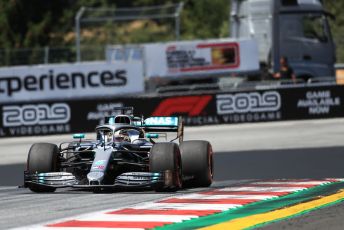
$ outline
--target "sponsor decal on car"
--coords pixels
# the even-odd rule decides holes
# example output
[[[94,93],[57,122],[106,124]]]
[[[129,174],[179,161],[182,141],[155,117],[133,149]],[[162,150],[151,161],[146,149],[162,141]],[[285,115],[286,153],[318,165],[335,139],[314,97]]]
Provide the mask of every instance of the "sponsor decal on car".
[[[99,160],[97,161],[92,165],[97,166],[103,165],[107,162],[105,160]]]
[[[99,165],[97,166],[93,166],[92,169],[100,169],[101,170],[105,169],[105,166],[103,165]]]
[[[145,125],[148,126],[178,126],[178,118],[176,117],[150,117],[145,120]]]

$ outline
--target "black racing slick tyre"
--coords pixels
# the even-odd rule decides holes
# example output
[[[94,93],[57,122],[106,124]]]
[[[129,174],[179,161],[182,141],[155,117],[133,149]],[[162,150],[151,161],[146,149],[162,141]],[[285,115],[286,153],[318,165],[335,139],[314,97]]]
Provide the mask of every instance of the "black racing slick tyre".
[[[58,148],[55,144],[45,143],[37,143],[32,145],[29,151],[27,162],[27,170],[29,174],[39,173],[54,172],[59,171],[59,152]],[[34,184],[29,184],[29,189],[34,192],[53,192],[57,189],[53,188],[47,187]]]
[[[168,188],[164,187],[164,185],[155,188],[156,191],[175,191],[182,187],[182,167],[180,151],[178,145],[175,143],[155,143],[151,149],[149,158],[151,159],[149,164],[151,172],[164,172],[167,170],[173,171],[173,186]]]
[[[180,149],[181,153],[183,174],[185,178],[193,178],[183,183],[185,183],[187,186],[198,187],[207,187],[211,185],[213,180],[213,153],[211,144],[207,141],[201,141],[195,140],[197,141],[185,141],[180,144]]]

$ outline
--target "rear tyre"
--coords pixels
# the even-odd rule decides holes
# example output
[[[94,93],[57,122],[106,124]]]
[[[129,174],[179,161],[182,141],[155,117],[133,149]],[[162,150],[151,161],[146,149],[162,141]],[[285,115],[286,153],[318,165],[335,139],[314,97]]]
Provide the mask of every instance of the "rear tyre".
[[[182,162],[183,175],[187,177],[189,176],[193,178],[184,183],[192,187],[208,187],[212,184],[213,178],[213,153],[211,144],[207,141],[201,141],[195,140],[197,141],[186,141],[181,143],[180,147]]]
[[[180,151],[178,145],[175,143],[155,143],[151,149],[150,154],[150,164],[149,164],[151,172],[163,172],[167,170],[171,170],[175,176],[173,178],[173,187],[169,188],[164,188],[164,185],[160,186],[155,189],[157,191],[173,191],[177,190],[182,187],[182,167]]]
[[[27,168],[29,174],[40,173],[55,172],[59,171],[59,152],[58,148],[55,144],[45,143],[37,143],[32,145],[29,151],[27,162]],[[57,189],[33,184],[29,184],[29,189],[34,192],[53,192]]]

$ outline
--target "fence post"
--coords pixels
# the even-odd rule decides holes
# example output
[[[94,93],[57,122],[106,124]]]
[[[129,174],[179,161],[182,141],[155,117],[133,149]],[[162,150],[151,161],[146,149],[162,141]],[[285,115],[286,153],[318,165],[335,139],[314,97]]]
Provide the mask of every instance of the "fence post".
[[[44,51],[44,63],[47,64],[49,63],[49,46],[45,46]]]
[[[79,62],[81,61],[80,44],[80,23],[82,15],[84,12],[86,8],[85,7],[81,7],[79,11],[77,13],[75,17],[75,23],[76,43],[76,61]]]
[[[176,23],[175,32],[177,42],[179,39],[180,41],[180,16],[181,12],[183,9],[184,3],[182,2],[178,4],[177,12],[175,14],[175,25]]]

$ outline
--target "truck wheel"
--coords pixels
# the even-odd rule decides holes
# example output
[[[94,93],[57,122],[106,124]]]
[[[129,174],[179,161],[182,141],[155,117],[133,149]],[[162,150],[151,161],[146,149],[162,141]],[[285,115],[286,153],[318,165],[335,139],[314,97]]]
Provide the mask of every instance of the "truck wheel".
[[[175,176],[173,178],[173,187],[169,188],[164,188],[163,185],[156,188],[156,191],[173,191],[178,189],[182,187],[182,166],[180,152],[178,145],[175,143],[155,143],[151,149],[150,154],[150,162],[149,164],[151,172],[163,172],[167,170],[171,170]]]
[[[211,144],[207,141],[201,141],[195,140],[197,141],[186,141],[181,143],[180,147],[182,162],[183,175],[187,177],[189,176],[193,178],[186,182],[188,186],[201,187],[209,187],[213,180],[213,155],[212,148]]]
[[[38,173],[55,172],[59,171],[59,161],[58,152],[59,154],[58,148],[55,144],[45,143],[37,143],[32,145],[29,151],[27,162],[27,169],[30,174]],[[44,186],[33,184],[29,184],[29,189],[34,192],[53,192],[57,189]]]

